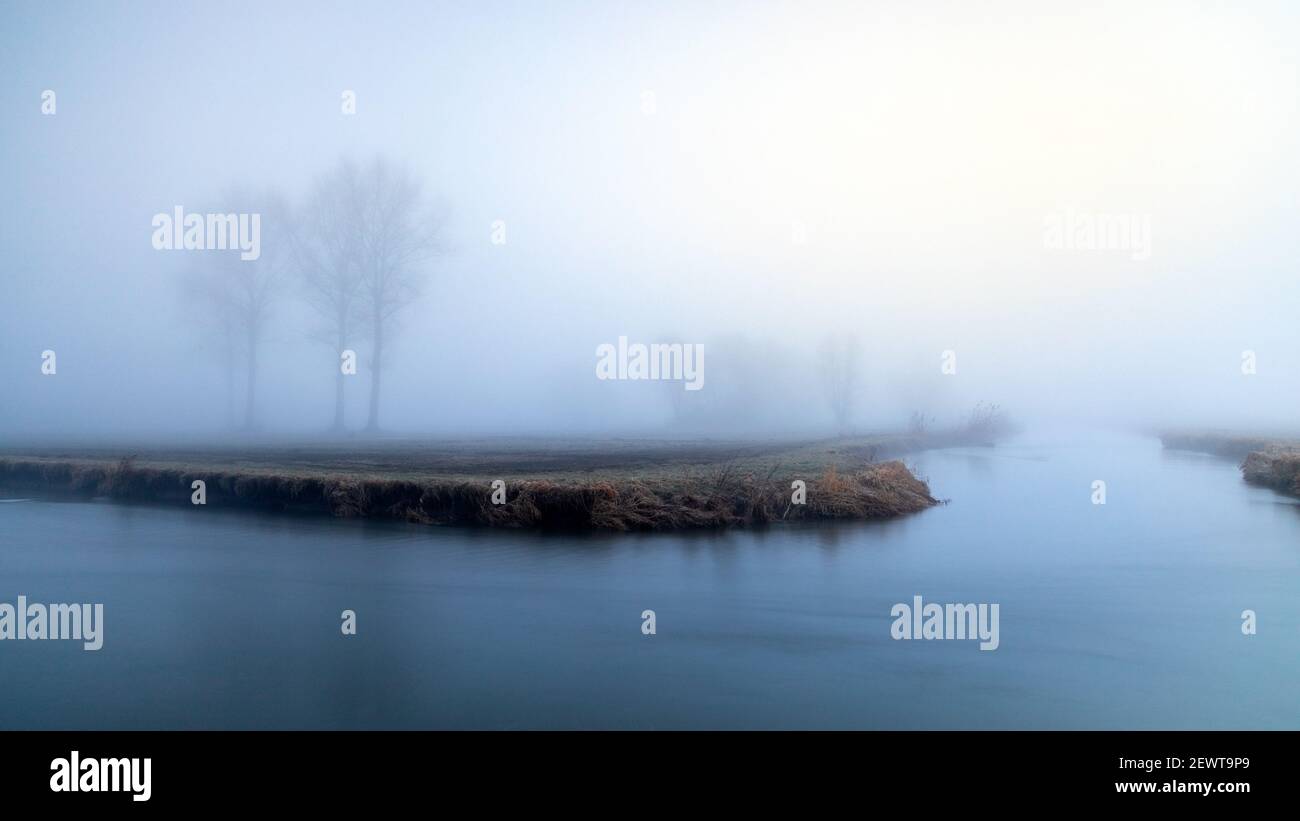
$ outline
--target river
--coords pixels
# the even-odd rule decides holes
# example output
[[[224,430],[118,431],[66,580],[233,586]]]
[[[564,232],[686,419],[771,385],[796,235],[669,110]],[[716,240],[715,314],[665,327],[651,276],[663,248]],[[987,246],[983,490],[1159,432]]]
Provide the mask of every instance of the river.
[[[1243,482],[1234,464],[1203,455],[1163,450],[1155,439],[1109,434],[1028,434],[999,447],[934,450],[908,459],[946,505],[890,522],[791,526],[723,533],[562,535],[463,529],[229,511],[35,499],[0,504],[0,602],[94,602],[104,604],[103,648],[90,652],[74,641],[0,641],[0,728],[1300,728],[1300,504]],[[998,604],[999,647],[985,652],[972,640],[894,640],[890,608],[920,595],[926,602]],[[356,636],[341,633],[343,610],[356,612]],[[1256,613],[1257,634],[1243,635],[1242,611]],[[1093,480],[1106,481],[1106,504],[1094,504]],[[655,634],[642,634],[644,610],[654,610]]]

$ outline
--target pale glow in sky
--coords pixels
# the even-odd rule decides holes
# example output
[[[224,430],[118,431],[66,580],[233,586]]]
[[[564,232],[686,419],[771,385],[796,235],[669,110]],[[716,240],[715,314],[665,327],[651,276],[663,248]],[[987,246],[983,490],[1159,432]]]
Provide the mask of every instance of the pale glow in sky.
[[[824,333],[850,330],[864,342],[868,374],[861,425],[895,428],[918,403],[951,417],[986,399],[1029,419],[1284,426],[1300,403],[1300,290],[1297,286],[1300,13],[1287,3],[906,3],[576,5],[273,4],[190,11],[166,5],[6,6],[0,14],[0,167],[7,182],[0,204],[3,429],[60,433],[75,427],[209,429],[219,417],[219,373],[175,308],[175,261],[150,249],[150,216],[239,184],[279,187],[292,197],[340,157],[383,153],[410,162],[449,208],[448,248],[393,352],[389,418],[407,430],[650,430],[662,425],[669,408],[660,398],[593,379],[594,349],[623,335],[719,346],[738,339],[767,387],[752,403],[757,428],[814,428],[826,421],[807,362]],[[331,359],[302,334],[301,305],[285,300],[262,391],[272,427],[328,421]],[[1143,215],[1152,227],[1149,260],[1118,250],[1068,251],[1046,247],[1044,221],[1067,210],[1086,215]],[[46,386],[26,356],[55,346],[74,379]],[[38,95],[47,87],[59,91],[58,116],[41,118]],[[1237,365],[1247,348],[1262,362],[1256,379],[1244,381]],[[958,352],[959,380],[939,377],[941,351]],[[357,91],[357,115],[339,115],[341,90]],[[101,408],[90,422],[70,409],[79,399]],[[488,241],[494,220],[507,223],[506,246]],[[711,361],[710,379],[723,380],[726,357]]]

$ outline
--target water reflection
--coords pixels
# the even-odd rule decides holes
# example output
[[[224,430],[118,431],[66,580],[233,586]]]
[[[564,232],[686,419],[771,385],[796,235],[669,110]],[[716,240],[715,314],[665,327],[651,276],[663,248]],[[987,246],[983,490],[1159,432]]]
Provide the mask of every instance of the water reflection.
[[[105,649],[88,654],[59,642],[0,642],[0,727],[915,727],[1297,727],[1300,715],[1291,687],[1300,670],[1292,639],[1300,624],[1299,503],[1242,483],[1232,462],[1165,453],[1151,440],[1109,436],[1083,442],[1064,438],[1025,440],[986,452],[973,449],[921,453],[912,460],[949,504],[888,523],[786,525],[716,534],[539,534],[156,507],[38,501],[0,506],[0,602],[23,594],[49,601],[103,601],[106,613]],[[964,642],[892,641],[890,608],[916,595],[934,602],[995,602],[1001,606],[1001,647],[990,653]],[[1243,637],[1239,613],[1248,607],[1278,628]],[[344,638],[339,628],[343,609],[357,612],[358,635]],[[1108,480],[1107,505],[1090,504],[1090,482]],[[657,613],[657,634],[641,634],[641,612]]]

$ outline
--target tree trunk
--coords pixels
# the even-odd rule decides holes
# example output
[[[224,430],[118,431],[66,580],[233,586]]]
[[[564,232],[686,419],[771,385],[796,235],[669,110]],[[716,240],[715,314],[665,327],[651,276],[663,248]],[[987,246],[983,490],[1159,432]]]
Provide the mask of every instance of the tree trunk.
[[[252,431],[256,425],[255,410],[255,403],[257,364],[258,333],[256,327],[250,327],[248,337],[247,368],[247,384],[245,410],[245,428]]]
[[[225,398],[225,428],[230,431],[237,429],[237,415],[236,411],[237,401],[235,393],[236,383],[236,369],[235,332],[230,322],[228,318],[221,324],[221,354],[220,363],[224,378]]]
[[[383,345],[383,317],[381,312],[375,311],[373,328],[374,332],[371,371],[371,389],[369,405],[369,419],[366,430],[372,432],[377,432],[379,428],[379,404],[381,381]]]
[[[336,432],[345,430],[344,405],[344,382],[345,376],[342,372],[341,367],[341,350],[340,353],[340,368],[336,376],[334,418],[330,429]]]
[[[334,420],[332,426],[333,431],[342,431],[345,427],[345,375],[342,369],[342,357],[346,346],[347,328],[346,314],[341,312],[338,322],[337,348],[335,398]]]
[[[226,418],[226,428],[233,431],[237,426],[236,406],[236,354],[231,332],[227,331],[225,358]]]

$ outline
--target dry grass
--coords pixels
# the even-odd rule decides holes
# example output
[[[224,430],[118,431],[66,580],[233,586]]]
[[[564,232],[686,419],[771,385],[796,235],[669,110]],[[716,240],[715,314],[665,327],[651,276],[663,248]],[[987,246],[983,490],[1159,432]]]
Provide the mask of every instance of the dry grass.
[[[1210,432],[1170,434],[1162,435],[1162,442],[1165,447],[1203,452],[1234,460],[1241,460],[1240,466],[1245,482],[1268,487],[1284,493],[1300,496],[1300,441],[1290,437],[1259,437]]]
[[[1284,493],[1300,496],[1300,451],[1274,447],[1248,454],[1241,466],[1244,479],[1249,482],[1269,487]]]
[[[562,529],[667,530],[745,526],[803,519],[878,519],[919,511],[936,503],[927,486],[898,461],[871,464],[853,445],[842,448],[794,451],[800,466],[785,467],[766,453],[718,462],[678,465],[675,471],[659,469],[590,472],[582,479],[560,469],[539,477],[507,478],[505,504],[491,504],[491,479],[413,477],[406,475],[377,475],[372,465],[365,471],[284,471],[199,464],[181,465],[129,457],[115,461],[85,461],[54,457],[0,458],[0,487],[113,499],[188,504],[194,479],[206,482],[207,505],[318,512],[343,517],[377,517],[427,523]],[[791,504],[791,480],[802,478],[807,482],[807,504]]]
[[[1287,445],[1287,439],[1275,437],[1247,436],[1227,433],[1207,432],[1195,432],[1191,433],[1167,433],[1160,436],[1164,448],[1195,451],[1214,455],[1229,459],[1238,460],[1246,458],[1250,453]]]

